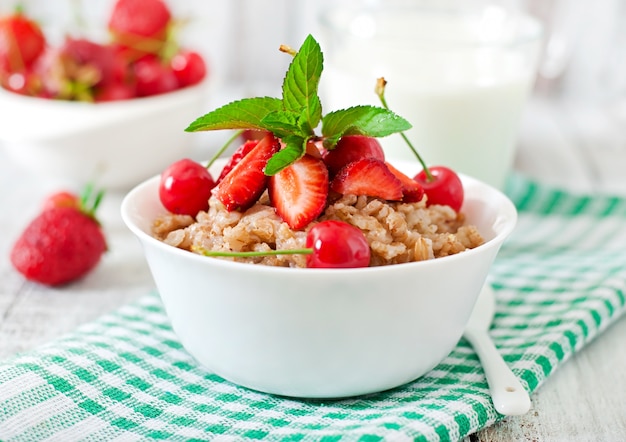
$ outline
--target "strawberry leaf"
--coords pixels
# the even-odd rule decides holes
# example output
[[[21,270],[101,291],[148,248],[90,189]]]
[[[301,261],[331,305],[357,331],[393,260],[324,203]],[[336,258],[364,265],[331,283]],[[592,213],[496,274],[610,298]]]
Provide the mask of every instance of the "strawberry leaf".
[[[282,100],[270,97],[258,97],[256,98],[247,98],[229,103],[200,117],[190,124],[185,130],[189,132],[229,129],[254,129],[269,130],[262,124],[262,120],[270,113],[279,111],[283,109]]]
[[[408,121],[394,113],[386,109],[378,107],[363,105],[335,111],[326,114],[322,120],[322,133],[325,138],[324,146],[328,149],[332,149],[341,136],[348,135],[362,135],[372,137],[383,137],[394,133],[406,131],[412,127]]]
[[[323,67],[323,56],[320,46],[310,34],[305,40],[300,49],[294,57],[289,67],[283,82],[283,103],[285,110],[299,113],[303,111],[306,116],[304,128],[308,135],[313,135],[313,131],[320,122],[322,115],[322,109],[320,99],[318,95],[318,87]]]
[[[269,176],[273,176],[302,157],[306,151],[306,145],[309,138],[305,138],[297,136],[289,136],[282,139],[282,141],[285,145],[285,148],[284,148],[272,156],[265,167],[265,174]]]

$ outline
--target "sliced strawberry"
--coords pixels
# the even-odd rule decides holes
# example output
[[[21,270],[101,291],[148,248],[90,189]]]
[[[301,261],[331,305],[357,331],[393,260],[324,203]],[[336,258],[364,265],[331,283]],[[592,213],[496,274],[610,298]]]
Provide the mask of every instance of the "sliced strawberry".
[[[269,183],[269,192],[270,200],[278,215],[294,230],[304,228],[312,221],[318,217],[325,208],[329,190],[329,182],[328,171],[323,161],[306,154],[300,159],[270,178]]]
[[[252,206],[257,200],[266,188],[268,179],[264,172],[267,162],[280,148],[280,143],[272,134],[268,134],[246,155],[242,158],[222,180],[213,188],[212,192],[215,197],[222,202],[228,211],[240,210],[244,210]]]
[[[327,152],[323,146],[322,141],[315,141],[309,140],[306,145],[306,154],[307,154],[315,158],[322,159]]]
[[[334,148],[327,153],[324,160],[332,177],[343,167],[347,164],[362,158],[376,158],[384,162],[385,159],[383,150],[379,142],[375,138],[358,135],[343,136]]]
[[[399,179],[402,184],[402,190],[403,196],[402,201],[407,203],[418,202],[423,198],[424,194],[424,190],[420,183],[419,183],[408,176],[401,172],[390,164],[391,163],[386,162],[388,169]]]
[[[401,181],[392,173],[384,162],[378,159],[372,158],[363,158],[359,160],[354,161],[345,166],[337,173],[330,186],[332,190],[341,194],[365,195],[378,198],[397,201],[402,200],[403,195],[402,191],[403,187]]]
[[[216,182],[219,183],[241,160],[244,157],[259,143],[260,139],[247,141],[238,148],[233,154],[222,170]]]

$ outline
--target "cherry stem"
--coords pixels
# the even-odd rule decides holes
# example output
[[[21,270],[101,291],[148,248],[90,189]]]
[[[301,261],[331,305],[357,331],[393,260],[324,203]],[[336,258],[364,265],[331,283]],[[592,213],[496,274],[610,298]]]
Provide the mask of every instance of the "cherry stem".
[[[206,256],[215,257],[247,257],[270,256],[276,255],[311,254],[313,253],[313,249],[311,248],[280,250],[256,251],[245,251],[241,252],[227,251],[220,251],[208,250],[198,247],[192,247],[192,251],[200,253]]]
[[[279,48],[280,51],[288,54],[292,56],[294,58],[297,53],[298,52],[289,46],[284,44],[283,44],[281,44]]]
[[[217,151],[208,163],[206,167],[207,169],[211,167],[216,160],[220,157],[236,139],[242,135],[243,131],[244,130],[239,130],[230,138],[229,138],[223,146]]]
[[[426,173],[427,181],[431,182],[435,180],[429,169],[424,161],[408,138],[404,132],[400,132],[400,135],[414,154]],[[385,89],[387,82],[383,77],[377,79],[375,91],[385,109],[390,110],[384,95]]]

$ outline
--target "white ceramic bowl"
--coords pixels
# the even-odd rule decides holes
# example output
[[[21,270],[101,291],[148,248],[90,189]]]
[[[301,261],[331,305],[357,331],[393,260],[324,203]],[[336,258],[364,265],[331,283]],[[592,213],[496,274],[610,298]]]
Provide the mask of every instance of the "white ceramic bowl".
[[[201,256],[169,246],[153,238],[149,233],[154,218],[166,212],[158,198],[158,176],[146,181],[128,193],[122,204],[122,217],[129,228],[139,239],[174,330],[187,350],[199,363],[223,378],[252,389],[280,395],[314,398],[335,398],[366,394],[396,387],[420,377],[438,364],[457,345],[498,250],[516,223],[517,213],[509,199],[496,189],[463,175],[466,197],[462,210],[488,241],[479,247],[456,255],[423,262],[359,269],[294,269],[239,263]],[[402,171],[415,173],[418,165],[396,164]]]
[[[160,171],[174,161],[188,155],[193,137],[183,130],[202,112],[208,82],[204,82],[198,85],[156,96],[96,104],[26,97],[0,89],[0,140],[16,163],[41,176],[60,179],[82,185],[89,182],[108,189],[127,190]]]

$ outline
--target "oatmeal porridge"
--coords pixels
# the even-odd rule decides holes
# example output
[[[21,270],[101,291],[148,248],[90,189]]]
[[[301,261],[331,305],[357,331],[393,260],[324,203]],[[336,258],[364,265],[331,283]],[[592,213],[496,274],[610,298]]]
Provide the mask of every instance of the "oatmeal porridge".
[[[391,202],[365,196],[344,195],[329,204],[317,221],[332,220],[341,220],[359,228],[364,234],[370,246],[371,252],[370,266],[379,266],[438,258],[462,252],[480,245],[484,240],[474,225],[466,225],[463,213],[457,213],[448,206],[434,205],[427,207],[425,200],[414,203]],[[172,246],[191,251],[198,250],[237,251],[261,251],[305,248],[306,233],[316,222],[311,223],[306,229],[293,231],[277,214],[265,193],[258,202],[246,211],[227,211],[215,197],[210,198],[208,211],[202,211],[196,216],[167,214],[154,221],[153,236]],[[288,267],[306,267],[306,256],[295,254],[248,257],[233,257],[221,258],[242,262]]]

